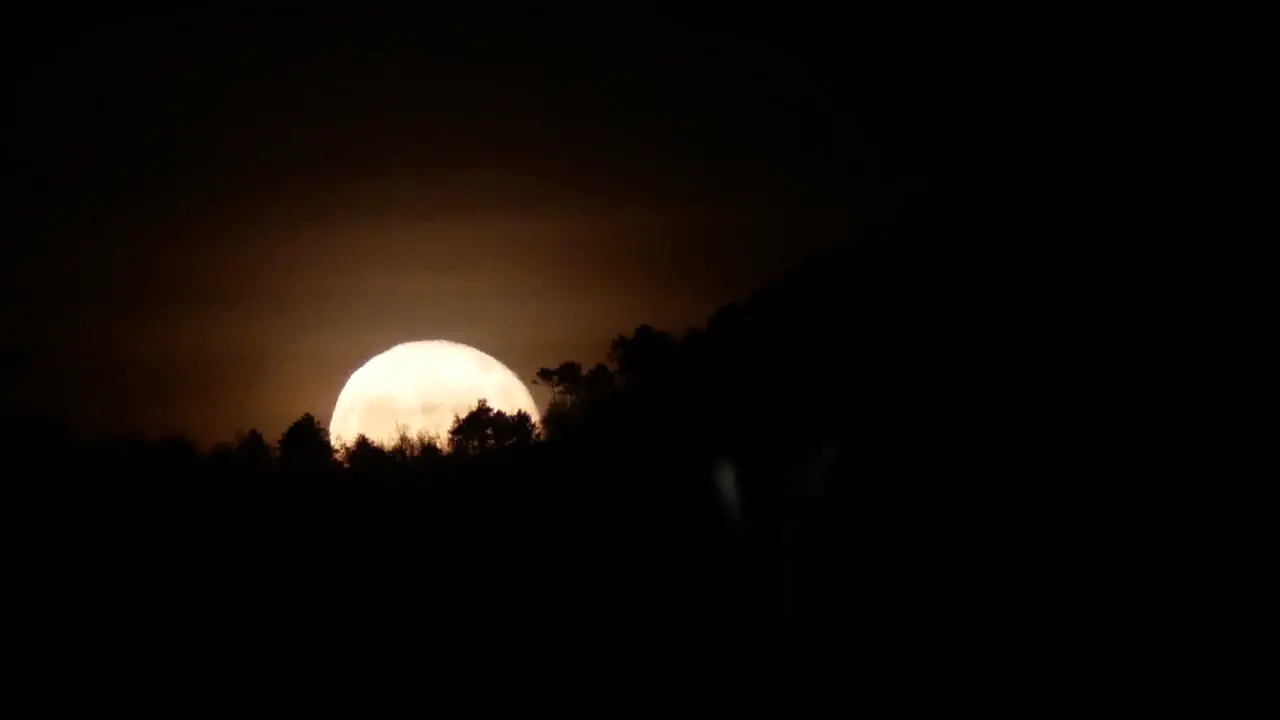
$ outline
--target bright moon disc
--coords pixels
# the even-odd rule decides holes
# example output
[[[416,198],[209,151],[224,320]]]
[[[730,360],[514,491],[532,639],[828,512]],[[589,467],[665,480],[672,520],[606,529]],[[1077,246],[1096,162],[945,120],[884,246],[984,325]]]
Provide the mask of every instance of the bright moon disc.
[[[495,409],[511,414],[523,410],[536,421],[540,416],[529,390],[516,374],[495,358],[468,345],[442,340],[428,340],[400,344],[372,358],[352,374],[339,394],[329,427],[331,437],[348,444],[362,433],[375,442],[388,444],[398,436],[398,427],[405,429],[411,438],[422,431],[445,440],[455,415],[463,416],[483,398]]]

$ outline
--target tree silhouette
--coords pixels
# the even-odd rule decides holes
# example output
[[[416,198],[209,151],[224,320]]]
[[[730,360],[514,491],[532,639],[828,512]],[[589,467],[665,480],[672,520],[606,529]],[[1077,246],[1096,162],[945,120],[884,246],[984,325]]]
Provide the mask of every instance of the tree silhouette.
[[[264,471],[270,468],[273,457],[272,448],[260,431],[252,428],[246,432],[237,436],[235,443],[235,452],[238,461],[243,467],[252,471]]]
[[[554,368],[541,368],[537,371],[535,383],[548,386],[552,393],[552,401],[570,405],[579,400],[582,393],[584,376],[581,362],[567,361]]]
[[[328,430],[317,421],[313,415],[306,413],[288,427],[279,441],[280,464],[283,470],[290,473],[325,472],[332,470],[335,465],[335,453],[330,441]]]
[[[547,385],[553,389],[552,399],[542,418],[542,424],[548,438],[573,432],[574,427],[589,421],[589,416],[609,401],[617,387],[615,374],[606,364],[598,363],[583,374],[581,363],[567,361],[555,368],[540,368],[536,375],[535,383]]]
[[[495,412],[494,438],[496,447],[502,447],[527,446],[533,444],[538,437],[536,425],[529,413],[520,410],[512,414],[506,414],[501,411]]]
[[[353,442],[342,448],[341,454],[343,462],[348,468],[357,473],[369,475],[376,473],[389,471],[394,467],[397,457],[393,452],[380,446],[372,441],[365,434],[359,434]]]
[[[583,392],[582,401],[592,404],[596,404],[607,400],[616,389],[614,372],[603,363],[597,363],[584,377],[582,386]]]
[[[420,462],[429,460],[443,456],[445,449],[445,444],[437,434],[419,431],[413,439],[414,455]]]
[[[452,453],[474,455],[500,448],[531,445],[537,437],[537,429],[530,415],[522,410],[510,415],[492,407],[483,399],[464,417],[456,417],[449,431],[449,446]]]
[[[420,443],[415,437],[410,435],[408,426],[397,422],[393,442],[385,448],[387,456],[395,463],[402,466],[410,464],[416,458],[420,451]]]
[[[637,327],[631,336],[619,335],[613,341],[606,357],[614,366],[621,384],[632,386],[649,382],[659,382],[667,378],[675,363],[678,345],[674,337],[664,331],[657,330],[647,324]]]

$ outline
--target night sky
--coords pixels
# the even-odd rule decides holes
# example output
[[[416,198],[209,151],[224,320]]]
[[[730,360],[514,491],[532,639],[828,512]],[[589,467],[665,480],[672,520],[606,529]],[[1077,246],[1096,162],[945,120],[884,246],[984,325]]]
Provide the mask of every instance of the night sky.
[[[272,438],[304,411],[326,420],[345,378],[370,356],[402,341],[438,337],[474,344],[530,380],[539,366],[601,359],[612,337],[643,323],[680,331],[816,253],[941,209],[975,203],[1008,173],[1013,126],[1002,59],[981,17],[904,18],[903,14],[710,16],[538,17],[495,12],[479,18],[324,12],[293,15],[190,13],[41,17],[9,29],[12,172],[19,185],[3,271],[7,410],[51,412],[93,432],[185,433],[205,444],[255,426]]]

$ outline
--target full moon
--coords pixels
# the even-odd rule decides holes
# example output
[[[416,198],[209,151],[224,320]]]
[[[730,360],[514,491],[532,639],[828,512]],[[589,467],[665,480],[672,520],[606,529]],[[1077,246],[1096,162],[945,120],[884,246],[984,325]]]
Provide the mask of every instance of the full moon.
[[[511,414],[523,410],[536,421],[540,418],[535,402],[527,387],[516,374],[495,358],[468,345],[442,340],[428,340],[399,344],[373,357],[351,375],[338,396],[329,427],[331,436],[337,441],[349,443],[361,434],[378,443],[387,444],[396,438],[400,429],[406,430],[410,437],[422,432],[445,439],[455,416],[464,416],[483,398],[494,409]]]

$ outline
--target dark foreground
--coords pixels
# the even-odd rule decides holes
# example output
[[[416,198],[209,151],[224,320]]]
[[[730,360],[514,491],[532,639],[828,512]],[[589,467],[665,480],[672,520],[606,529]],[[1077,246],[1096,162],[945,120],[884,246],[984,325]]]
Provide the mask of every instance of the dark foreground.
[[[438,458],[435,465],[362,473],[340,468],[298,470],[196,454],[180,445],[88,449],[30,429],[15,444],[28,459],[8,503],[16,561],[10,586],[20,662],[51,703],[142,704],[185,711],[194,707],[367,709],[384,702],[427,711],[460,691],[468,703],[525,702],[527,690],[613,712],[649,700],[678,701],[693,692],[732,705],[833,694],[866,707],[1011,709],[1079,704],[1143,670],[1135,653],[1159,654],[1161,612],[1143,589],[1155,554],[1144,555],[1150,484],[1127,452],[1141,395],[1135,361],[1112,324],[1067,325],[1054,308],[1078,301],[1050,294],[1051,278],[1010,244],[973,240],[1024,235],[961,221],[804,270],[796,279],[722,311],[668,362],[633,363],[633,388],[567,438],[465,459]],[[742,504],[738,521],[725,506],[723,462],[729,463]]]

